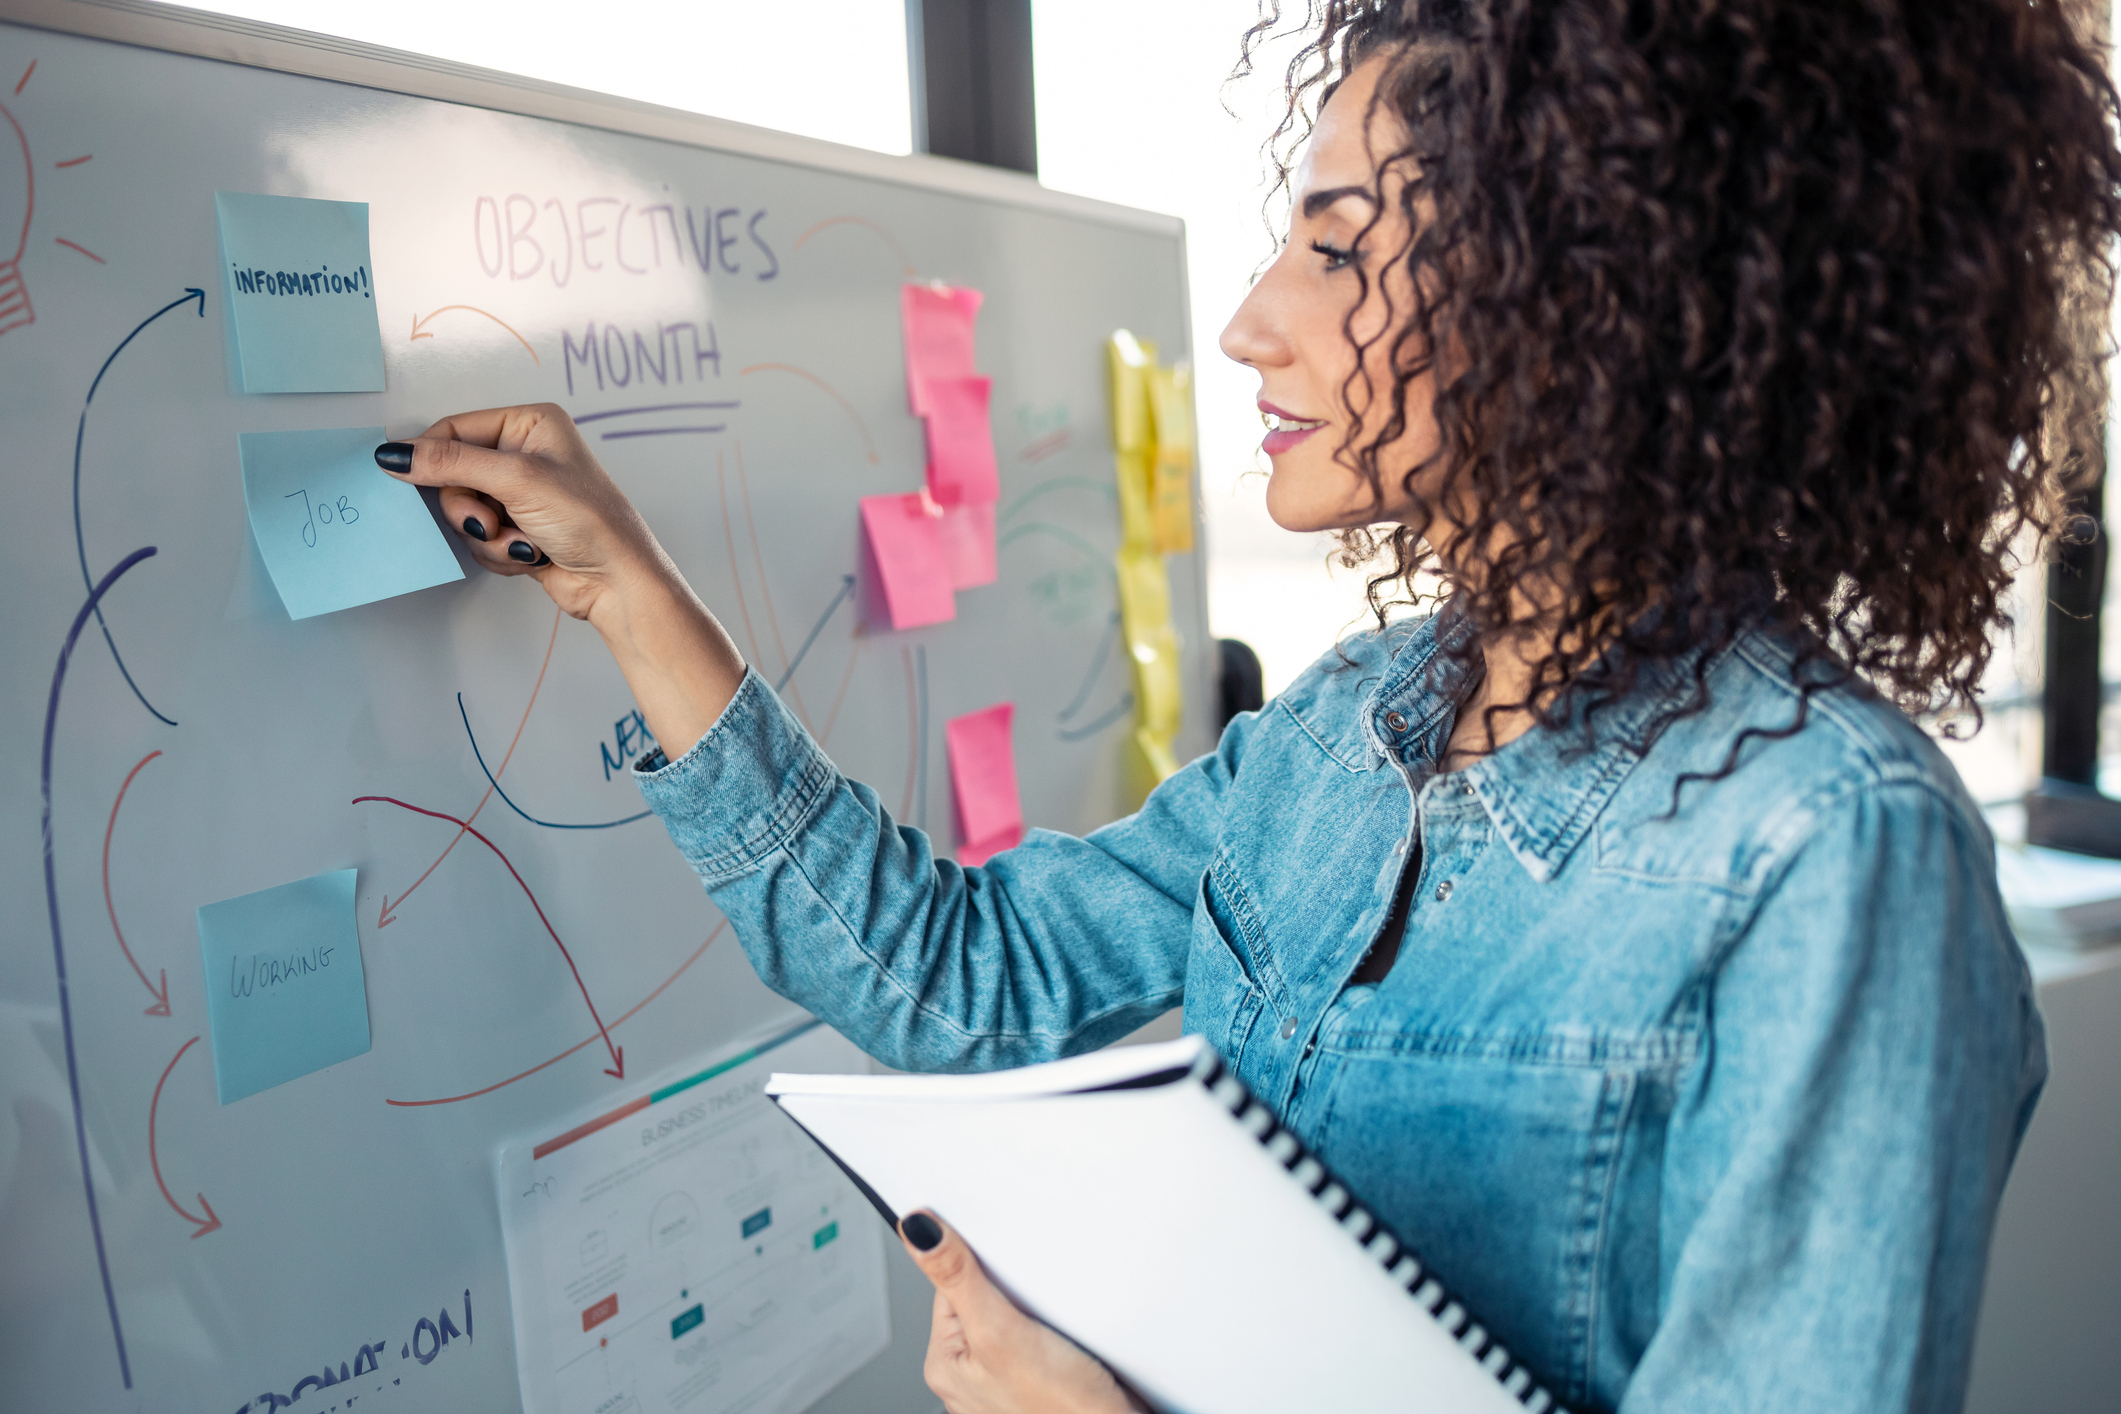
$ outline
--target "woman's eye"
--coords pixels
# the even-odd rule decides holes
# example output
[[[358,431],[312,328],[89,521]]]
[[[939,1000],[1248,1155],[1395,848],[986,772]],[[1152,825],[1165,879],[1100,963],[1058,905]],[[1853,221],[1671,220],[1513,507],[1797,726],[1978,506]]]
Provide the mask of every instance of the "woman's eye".
[[[1343,268],[1353,262],[1356,253],[1351,249],[1335,247],[1324,241],[1315,240],[1310,243],[1311,249],[1324,258],[1325,268],[1329,272]]]

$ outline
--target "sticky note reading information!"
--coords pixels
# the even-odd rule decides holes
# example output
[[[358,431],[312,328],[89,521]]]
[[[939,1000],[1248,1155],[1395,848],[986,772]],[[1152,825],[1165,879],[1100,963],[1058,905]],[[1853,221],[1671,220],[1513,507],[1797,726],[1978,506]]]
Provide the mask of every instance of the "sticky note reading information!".
[[[462,571],[417,489],[391,477],[376,465],[372,453],[387,436],[382,427],[240,434],[239,440],[246,505],[255,541],[290,617],[298,620],[461,579]]]
[[[964,841],[957,853],[961,863],[973,867],[1020,842],[1024,832],[1012,743],[1013,704],[1005,702],[947,721],[946,738],[954,797]]]
[[[924,494],[914,493],[861,497],[862,521],[892,628],[898,630],[947,621],[955,618],[954,598],[940,526],[941,517]]]
[[[197,910],[218,1096],[224,1105],[370,1050],[370,1033],[355,910],[356,869],[343,869],[208,905]]]
[[[368,207],[363,203],[219,192],[215,196],[223,260],[224,284],[239,387],[249,393],[384,391],[385,375],[369,248]]]
[[[902,286],[902,318],[910,412],[924,416],[929,413],[924,385],[934,379],[968,377],[974,375],[975,346],[974,323],[983,298],[980,291],[961,287],[910,284]]]

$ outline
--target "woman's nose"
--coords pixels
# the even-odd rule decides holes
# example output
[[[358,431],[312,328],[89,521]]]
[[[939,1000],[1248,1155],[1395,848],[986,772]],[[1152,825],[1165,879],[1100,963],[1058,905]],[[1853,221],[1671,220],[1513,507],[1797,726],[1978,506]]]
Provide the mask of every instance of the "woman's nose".
[[[1232,360],[1256,368],[1283,367],[1292,361],[1290,343],[1280,329],[1276,273],[1279,265],[1278,261],[1264,273],[1247,294],[1222,332],[1218,341],[1221,351]]]

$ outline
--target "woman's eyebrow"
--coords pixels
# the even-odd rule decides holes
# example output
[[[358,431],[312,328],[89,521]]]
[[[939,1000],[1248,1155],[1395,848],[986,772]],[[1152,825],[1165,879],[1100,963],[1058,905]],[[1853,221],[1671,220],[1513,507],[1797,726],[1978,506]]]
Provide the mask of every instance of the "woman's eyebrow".
[[[1315,217],[1344,198],[1355,197],[1364,200],[1373,207],[1377,206],[1377,200],[1367,185],[1347,185],[1313,192],[1306,195],[1302,202],[1302,213],[1307,218]]]

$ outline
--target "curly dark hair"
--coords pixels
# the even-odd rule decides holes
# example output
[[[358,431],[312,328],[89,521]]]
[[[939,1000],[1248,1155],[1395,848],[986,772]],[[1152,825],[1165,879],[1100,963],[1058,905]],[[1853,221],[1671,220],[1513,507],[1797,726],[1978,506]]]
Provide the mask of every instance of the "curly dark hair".
[[[1467,543],[1503,546],[1474,582],[1451,586],[1483,645],[1530,631],[1535,714],[1551,724],[1576,688],[1597,704],[1626,694],[1645,665],[1694,657],[1694,700],[1673,716],[1706,706],[1707,660],[1751,625],[1792,633],[1835,682],[1861,675],[1906,711],[1971,713],[2025,537],[2054,531],[2065,487],[2098,464],[2113,240],[2121,226],[2117,96],[2085,18],[2053,0],[1307,0],[1272,158],[1285,194],[1292,151],[1335,86],[1363,59],[1384,56],[1377,96],[1404,124],[1405,146],[1382,162],[1376,188],[1408,212],[1413,306],[1385,332],[1395,385],[1373,388],[1359,364],[1345,392],[1362,417],[1337,454],[1381,496],[1380,452],[1407,430],[1409,382],[1433,374],[1441,448],[1406,481],[1435,472],[1479,509]],[[1380,561],[1368,590],[1380,627],[1431,564],[1418,530],[1402,524],[1342,532],[1344,562]],[[1238,72],[1284,24],[1280,4],[1265,0]],[[1522,594],[1560,608],[1528,625]]]

